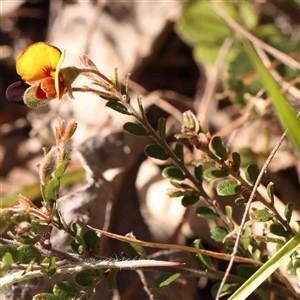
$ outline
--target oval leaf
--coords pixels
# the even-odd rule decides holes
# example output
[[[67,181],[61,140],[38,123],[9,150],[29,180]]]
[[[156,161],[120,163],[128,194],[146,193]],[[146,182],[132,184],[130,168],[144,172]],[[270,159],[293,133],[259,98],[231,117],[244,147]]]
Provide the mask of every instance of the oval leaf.
[[[219,242],[223,242],[223,241],[227,235],[228,234],[228,230],[226,228],[219,226],[217,226],[215,227],[210,230],[211,236],[213,239]]]
[[[166,134],[166,119],[164,118],[160,118],[158,122],[158,129],[159,135],[161,138],[161,139],[165,140]]]
[[[245,176],[248,182],[252,184],[256,184],[255,183],[259,174],[259,169],[257,165],[255,164],[251,164],[246,167]]]
[[[232,153],[233,167],[234,171],[236,171],[236,172],[240,169],[241,161],[240,154],[236,152],[234,152]]]
[[[145,250],[142,246],[136,244],[123,242],[123,246],[125,250],[125,253],[131,257],[132,258],[138,258],[136,257],[146,258],[147,254]],[[124,236],[127,237],[135,239],[137,238],[132,234],[134,233],[129,233]]]
[[[42,260],[42,256],[38,250],[35,247],[27,245],[25,245],[18,248],[19,258],[19,263],[28,264],[32,261],[36,262],[40,262]]]
[[[184,155],[183,148],[183,144],[179,143],[177,143],[175,147],[175,150],[174,151],[179,160],[183,163],[184,163]]]
[[[190,195],[192,196],[184,196],[181,201],[181,204],[185,207],[191,206],[192,205],[198,202],[199,200],[199,196],[195,195]]]
[[[270,232],[276,235],[285,237],[289,235],[288,234],[287,232],[281,224],[275,222],[271,224],[269,230],[270,228]]]
[[[179,278],[181,275],[181,273],[177,273],[173,274],[167,274],[163,275],[156,279],[154,285],[157,290],[161,289],[163,287],[168,285]]]
[[[203,170],[202,165],[198,165],[200,166],[196,166],[194,170],[194,173],[197,180],[201,183],[203,182]]]
[[[11,254],[14,261],[17,262],[19,259],[20,258],[19,253],[16,247],[11,245],[6,245],[0,244],[0,261],[6,253],[10,253]]]
[[[162,173],[164,177],[181,181],[182,180],[186,179],[186,177],[180,169],[176,167],[172,166],[165,168]]]
[[[292,214],[295,204],[293,202],[289,202],[286,206],[284,210],[284,215],[288,223],[292,220],[291,219]]]
[[[106,104],[106,106],[114,110],[123,114],[130,115],[131,115],[131,114],[124,105],[119,102],[113,101],[108,101]]]
[[[207,207],[201,206],[196,209],[196,214],[201,217],[205,219],[215,219],[216,217],[216,216],[215,212],[211,209]]]
[[[267,191],[268,197],[270,198],[272,205],[274,202],[274,183],[272,182],[270,182],[267,187]]]
[[[87,249],[91,251],[94,255],[99,255],[100,251],[100,237],[98,233],[93,230],[87,230],[83,235],[83,239],[85,242]]]
[[[228,176],[230,174],[226,171],[215,167],[213,167],[205,170],[203,174],[205,178],[210,179],[220,178]]]
[[[131,122],[128,122],[123,125],[123,130],[124,130],[134,135],[139,136],[148,136],[148,132],[147,131],[144,127],[139,124]]]
[[[251,220],[258,222],[266,222],[273,219],[273,215],[266,209],[263,209],[259,210],[255,210],[250,213],[250,216]]]
[[[147,156],[155,158],[161,160],[167,160],[169,157],[166,153],[164,149],[160,146],[156,144],[151,144],[146,146],[144,151]]]
[[[211,144],[212,148],[215,154],[219,157],[224,161],[226,161],[228,158],[228,153],[226,148],[221,138],[222,137],[216,136],[212,139]]]
[[[202,264],[207,267],[210,268],[212,264],[211,262],[211,258],[209,256],[201,254],[202,253],[191,253],[192,258],[198,263]],[[193,241],[191,245],[191,247],[193,247],[197,249],[205,249],[200,239],[196,239],[198,240]]]
[[[90,270],[83,270],[76,274],[75,279],[75,281],[78,285],[86,287],[87,286],[88,286],[94,282],[95,276],[94,272]]]
[[[225,283],[223,287],[221,292],[220,297],[225,297],[223,296],[229,295],[236,291],[239,287],[239,284],[235,283]],[[216,283],[212,288],[211,293],[215,299],[215,296],[216,298],[220,285],[220,283]]]
[[[237,181],[233,179],[226,179],[218,184],[217,189],[217,191],[218,195],[223,196],[228,196],[237,194],[241,191],[241,187]]]
[[[78,290],[75,284],[71,282],[66,281],[56,284],[53,288],[53,294],[60,298],[61,299],[73,299],[77,297],[78,295]]]

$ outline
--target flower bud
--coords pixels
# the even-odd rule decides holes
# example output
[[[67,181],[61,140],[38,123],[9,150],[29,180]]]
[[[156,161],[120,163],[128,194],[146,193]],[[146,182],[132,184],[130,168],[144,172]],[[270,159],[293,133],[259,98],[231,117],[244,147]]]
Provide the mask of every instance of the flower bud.
[[[66,129],[63,136],[62,137],[62,141],[66,143],[73,135],[77,128],[77,124],[79,124],[75,121],[72,121],[67,124]]]
[[[55,171],[57,163],[56,164],[59,149],[55,146],[52,146],[51,150],[47,153],[47,155],[43,158],[39,168],[40,181],[44,186],[51,178],[52,173]]]

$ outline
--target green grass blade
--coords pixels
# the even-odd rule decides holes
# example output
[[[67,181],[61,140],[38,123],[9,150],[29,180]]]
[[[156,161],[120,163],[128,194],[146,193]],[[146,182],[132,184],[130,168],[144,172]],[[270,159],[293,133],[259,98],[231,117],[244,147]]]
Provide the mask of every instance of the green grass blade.
[[[270,275],[276,271],[276,270],[283,262],[286,259],[299,247],[300,243],[300,231],[290,240],[270,259],[254,274],[227,300],[245,299],[254,291],[256,290],[258,286],[266,280]]]
[[[292,144],[297,155],[300,156],[300,119],[298,119],[294,110],[285,96],[281,93],[279,84],[277,82],[269,72],[263,63],[253,47],[248,40],[244,40],[244,45],[247,52],[255,68],[260,75],[268,94],[272,98],[272,102],[276,112],[283,127],[288,130],[288,137]]]

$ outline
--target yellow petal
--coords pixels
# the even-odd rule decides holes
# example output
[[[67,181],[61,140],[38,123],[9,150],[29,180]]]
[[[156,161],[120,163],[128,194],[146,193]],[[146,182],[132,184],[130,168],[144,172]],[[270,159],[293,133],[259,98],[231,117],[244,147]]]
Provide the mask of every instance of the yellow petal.
[[[16,65],[17,73],[21,76],[24,81],[33,81],[40,80],[47,77],[54,77],[57,66],[59,61],[61,57],[61,51],[55,47],[42,42],[38,42],[28,47],[20,56],[17,61]]]

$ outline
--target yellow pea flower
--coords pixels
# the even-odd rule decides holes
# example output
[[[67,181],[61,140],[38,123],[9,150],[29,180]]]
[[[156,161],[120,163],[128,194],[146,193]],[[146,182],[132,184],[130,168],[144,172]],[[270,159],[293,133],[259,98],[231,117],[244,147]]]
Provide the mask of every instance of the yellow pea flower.
[[[65,51],[61,51],[56,47],[42,42],[38,42],[31,45],[21,54],[17,61],[16,66],[17,72],[25,82],[26,82],[30,85],[37,85],[35,92],[35,97],[38,99],[52,99],[56,98],[61,99],[67,87],[65,83],[64,77],[61,67],[65,57]]]

